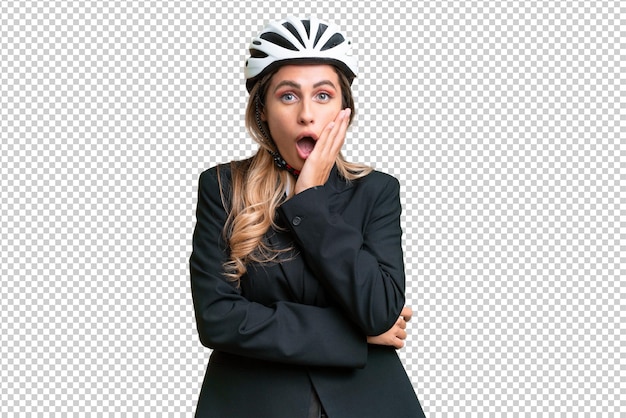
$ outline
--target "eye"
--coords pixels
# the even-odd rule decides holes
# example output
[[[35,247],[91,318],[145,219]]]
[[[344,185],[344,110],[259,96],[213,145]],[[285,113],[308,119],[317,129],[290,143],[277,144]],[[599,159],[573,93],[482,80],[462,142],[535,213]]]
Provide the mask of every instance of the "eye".
[[[332,97],[329,93],[325,92],[321,92],[319,93],[318,93],[317,97],[320,101],[325,102],[329,101]]]
[[[286,103],[288,103],[293,102],[297,100],[297,97],[292,93],[289,92],[285,93],[280,96],[280,100]]]

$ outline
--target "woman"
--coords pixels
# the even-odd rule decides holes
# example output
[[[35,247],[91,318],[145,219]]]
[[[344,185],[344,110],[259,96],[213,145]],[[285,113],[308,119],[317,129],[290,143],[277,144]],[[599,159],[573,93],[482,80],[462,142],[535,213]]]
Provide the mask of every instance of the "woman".
[[[405,282],[401,242],[399,186],[397,179],[359,164],[347,163],[339,153],[353,115],[354,105],[350,85],[356,74],[356,59],[349,54],[350,44],[334,25],[311,18],[302,20],[293,18],[271,23],[252,42],[245,72],[249,94],[245,125],[260,148],[253,158],[211,168],[200,176],[193,250],[190,260],[192,292],[200,342],[213,349],[196,410],[197,417],[260,418],[315,418],[422,417],[422,409],[395,350],[402,347],[411,310],[405,307]]]

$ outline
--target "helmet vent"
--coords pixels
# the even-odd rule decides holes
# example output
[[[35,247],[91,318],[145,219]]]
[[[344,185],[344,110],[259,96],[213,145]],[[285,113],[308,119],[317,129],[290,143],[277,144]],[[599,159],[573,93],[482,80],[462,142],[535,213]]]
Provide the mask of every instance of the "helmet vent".
[[[339,45],[345,41],[344,37],[340,34],[339,33],[335,33],[324,45],[321,49],[322,51],[330,49],[338,45]]]
[[[319,40],[328,27],[328,26],[324,24],[320,24],[318,28],[318,29],[314,43],[314,47],[318,45],[317,44]]]
[[[302,20],[302,23],[305,28],[307,34],[307,38],[310,38],[310,20]]]
[[[305,45],[300,35],[296,29],[291,23],[287,22],[286,22],[282,24],[286,28],[295,36],[303,47],[305,47]]]
[[[270,32],[267,32],[260,35],[260,39],[261,38],[289,50],[297,51],[299,49],[289,41],[282,36],[278,34]]]
[[[264,52],[257,49],[250,49],[250,54],[252,58],[264,58],[268,56],[268,54]]]
[[[298,18],[291,15],[279,21],[272,21],[254,38],[249,46],[249,57],[244,69],[248,93],[261,78],[284,65],[301,64],[326,64],[333,65],[347,77],[350,83],[356,77],[357,69],[357,57],[352,54],[349,38],[334,24],[330,22],[325,22],[312,16],[307,18]]]

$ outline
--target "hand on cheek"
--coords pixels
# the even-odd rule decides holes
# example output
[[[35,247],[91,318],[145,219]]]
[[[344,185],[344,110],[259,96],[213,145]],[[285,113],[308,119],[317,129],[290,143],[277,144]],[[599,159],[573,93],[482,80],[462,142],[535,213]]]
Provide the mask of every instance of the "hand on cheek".
[[[347,108],[338,113],[337,117],[326,126],[322,134],[316,143],[315,147],[305,162],[296,183],[295,190],[296,194],[301,192],[309,188],[325,184],[334,165],[337,157],[344,143],[347,130],[349,124],[351,109]]]

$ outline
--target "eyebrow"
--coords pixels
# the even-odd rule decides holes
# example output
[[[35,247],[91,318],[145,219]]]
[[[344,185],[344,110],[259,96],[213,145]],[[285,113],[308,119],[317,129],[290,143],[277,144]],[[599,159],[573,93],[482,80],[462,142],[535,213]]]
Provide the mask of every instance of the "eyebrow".
[[[279,82],[277,86],[275,87],[274,92],[275,92],[281,87],[285,86],[289,86],[296,89],[301,89],[302,87],[301,85],[293,81],[288,80],[284,80],[280,82]],[[328,85],[336,89],[336,86],[329,80],[323,80],[318,82],[313,85],[313,88],[317,88],[323,85]]]

